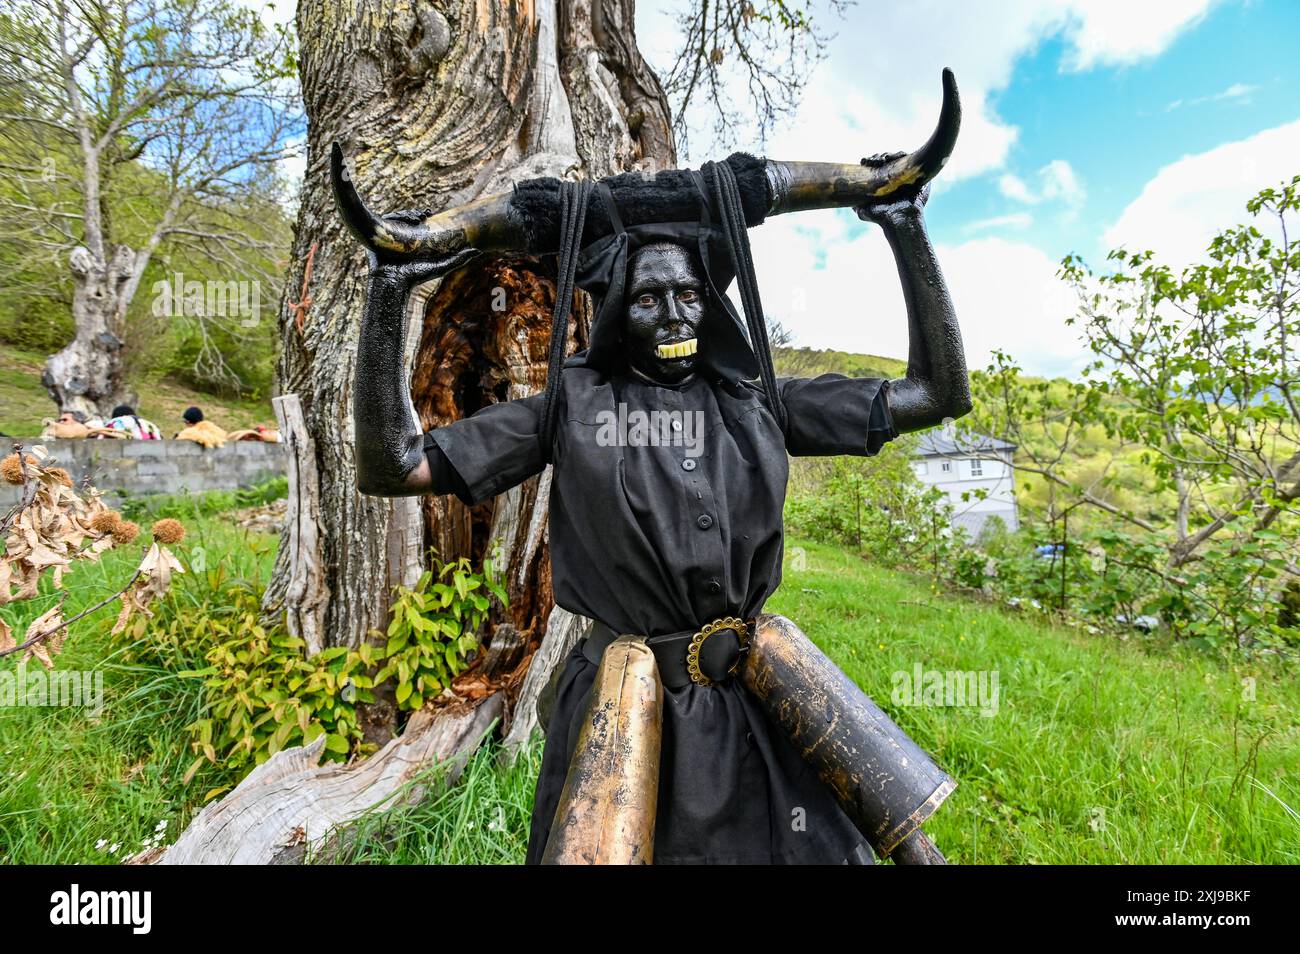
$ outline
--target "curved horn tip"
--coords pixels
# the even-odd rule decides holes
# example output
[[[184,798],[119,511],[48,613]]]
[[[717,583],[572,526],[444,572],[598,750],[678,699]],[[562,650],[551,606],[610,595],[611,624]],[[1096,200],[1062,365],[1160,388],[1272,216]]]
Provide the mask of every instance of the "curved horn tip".
[[[331,176],[337,181],[350,181],[351,177],[343,150],[339,142],[334,140],[331,145],[330,156]]]
[[[953,112],[960,118],[961,106],[959,92],[954,73],[951,68],[945,67],[942,71],[942,78],[943,98],[942,113]]]
[[[370,211],[356,189],[344,160],[344,156],[340,144],[336,141],[331,146],[331,182],[337,207],[346,227],[362,245],[373,250],[377,219]]]
[[[938,122],[929,140],[914,156],[915,165],[927,172],[927,181],[943,168],[954,148],[961,125],[962,111],[954,73],[950,68],[945,67],[942,72],[943,98]]]

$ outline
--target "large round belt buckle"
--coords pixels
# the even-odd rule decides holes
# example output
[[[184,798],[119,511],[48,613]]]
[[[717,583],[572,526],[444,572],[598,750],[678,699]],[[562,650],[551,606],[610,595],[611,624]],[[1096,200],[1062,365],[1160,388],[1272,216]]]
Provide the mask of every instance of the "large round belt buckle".
[[[739,618],[728,617],[716,620],[707,624],[693,636],[687,651],[687,665],[689,677],[693,683],[703,686],[712,685],[714,681],[702,672],[700,665],[700,652],[706,640],[711,636],[723,630],[729,630],[735,633],[742,651],[748,646],[749,636],[747,624]],[[740,659],[739,655],[728,671],[728,676],[735,669]]]

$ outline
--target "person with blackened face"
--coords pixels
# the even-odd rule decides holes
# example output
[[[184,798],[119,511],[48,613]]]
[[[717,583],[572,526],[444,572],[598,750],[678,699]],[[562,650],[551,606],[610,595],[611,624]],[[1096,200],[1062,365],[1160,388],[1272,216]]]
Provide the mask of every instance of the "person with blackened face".
[[[567,359],[555,385],[554,435],[543,442],[545,394],[493,404],[461,420],[423,434],[413,427],[401,368],[407,297],[414,286],[439,274],[433,266],[372,260],[370,301],[361,330],[354,411],[359,489],[377,494],[451,494],[474,506],[552,467],[549,524],[554,599],[558,606],[593,621],[590,634],[573,648],[547,691],[546,743],[536,794],[527,860],[538,863],[546,850],[602,655],[620,635],[636,634],[653,649],[664,691],[653,863],[835,863],[869,860],[868,842],[794,747],[780,735],[734,674],[744,638],[721,623],[754,620],[781,581],[788,455],[873,455],[901,431],[931,426],[969,409],[965,367],[952,306],[923,224],[924,190],[909,198],[863,207],[858,214],[881,227],[897,258],[912,328],[908,375],[896,381],[828,375],[761,380],[761,350],[723,293],[734,272],[709,222],[621,228],[610,198],[612,233],[581,251],[576,283],[593,294],[594,315],[585,351]]]

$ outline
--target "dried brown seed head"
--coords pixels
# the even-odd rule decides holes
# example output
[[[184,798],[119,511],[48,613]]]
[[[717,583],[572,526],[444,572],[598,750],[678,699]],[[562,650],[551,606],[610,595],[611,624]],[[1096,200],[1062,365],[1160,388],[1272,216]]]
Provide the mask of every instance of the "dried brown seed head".
[[[23,466],[17,453],[12,453],[0,461],[0,479],[11,485],[21,485],[25,482],[24,477]],[[27,467],[32,468],[40,466],[37,459],[29,455],[26,459]]]
[[[111,532],[116,545],[125,545],[130,543],[135,540],[140,531],[139,525],[133,522],[124,520],[120,520]]]
[[[179,543],[184,538],[185,530],[182,524],[177,520],[170,518],[166,518],[156,522],[153,526],[152,533],[154,540],[165,545],[173,545]]]
[[[101,534],[112,533],[120,523],[122,518],[117,512],[110,510],[104,510],[95,514],[91,521],[91,526],[94,531]]]

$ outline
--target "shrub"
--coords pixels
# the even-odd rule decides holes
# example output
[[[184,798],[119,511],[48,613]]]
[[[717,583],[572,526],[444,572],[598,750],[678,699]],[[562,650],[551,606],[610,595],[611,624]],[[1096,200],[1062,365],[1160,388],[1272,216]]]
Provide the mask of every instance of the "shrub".
[[[492,577],[492,560],[486,560],[482,574],[474,572],[468,559],[462,557],[451,564],[433,558],[434,572],[426,571],[412,589],[397,587],[391,609],[392,618],[386,634],[373,634],[386,639],[383,650],[384,664],[376,676],[376,683],[396,677],[396,701],[401,709],[417,710],[440,693],[465,669],[469,656],[479,647],[479,633],[487,619],[490,606],[489,594],[496,596],[503,606],[508,601],[505,591]]]
[[[492,594],[504,605],[508,596],[493,576],[490,559],[478,573],[465,558],[448,564],[437,561],[412,589],[396,589],[388,632],[354,650],[335,646],[308,657],[303,642],[278,625],[268,626],[261,618],[261,586],[227,576],[222,566],[187,575],[156,620],[136,618],[125,634],[132,643],[122,651],[131,659],[144,656],[181,670],[181,676],[202,680],[205,693],[200,716],[187,727],[195,757],[184,778],[188,782],[205,763],[245,772],[286,747],[310,744],[325,735],[324,758],[341,761],[366,750],[357,707],[374,701],[376,687],[393,681],[399,708],[414,712],[439,695],[468,665],[488,617]]]

